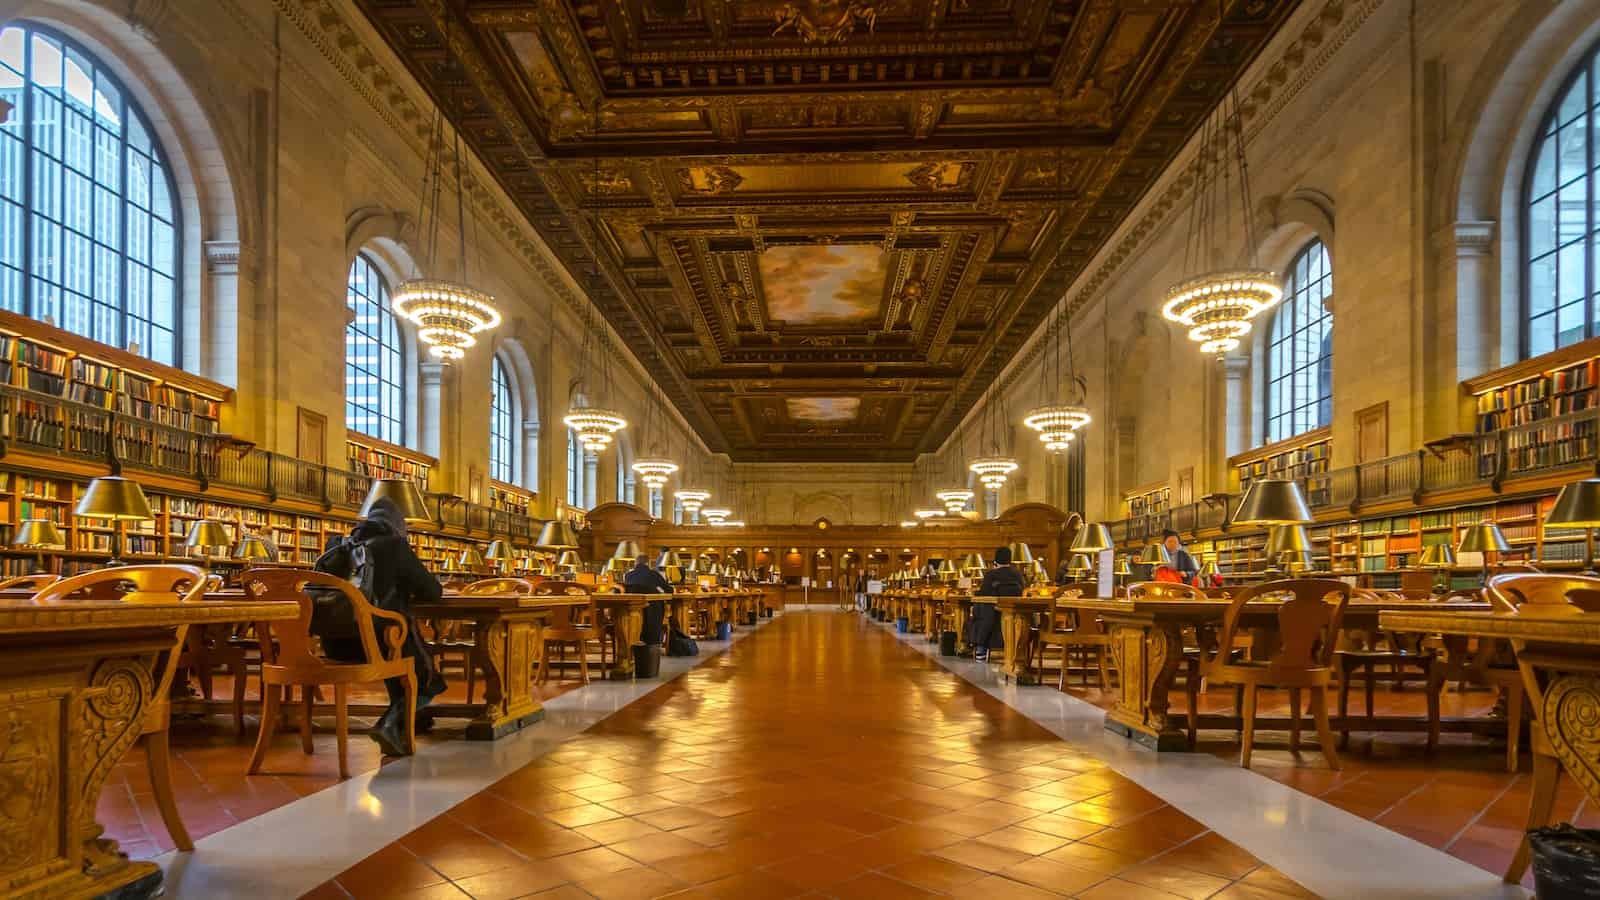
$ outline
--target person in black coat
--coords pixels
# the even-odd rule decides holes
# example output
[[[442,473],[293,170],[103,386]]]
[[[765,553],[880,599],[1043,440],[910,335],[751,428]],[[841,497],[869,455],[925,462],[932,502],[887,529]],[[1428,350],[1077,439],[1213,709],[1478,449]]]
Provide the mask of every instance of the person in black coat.
[[[401,654],[413,658],[418,687],[417,711],[422,722],[421,711],[433,698],[445,690],[445,681],[436,669],[411,612],[413,604],[439,601],[443,588],[417,556],[407,540],[407,525],[399,507],[384,497],[374,503],[363,520],[354,527],[349,536],[333,546],[317,561],[316,569],[348,579],[355,573],[354,547],[363,545],[371,563],[371,600],[377,607],[405,615],[408,627]],[[403,679],[393,678],[384,680],[391,704],[369,734],[387,756],[405,755],[401,723],[405,701]],[[323,638],[322,645],[328,658],[342,662],[365,662],[365,655],[359,638]],[[386,644],[381,630],[377,637],[380,648]]]
[[[648,557],[640,554],[635,560],[634,566],[624,574],[623,583],[626,592],[632,594],[673,594],[673,587],[662,574],[650,567]],[[643,616],[641,639],[645,644],[661,644],[663,640],[665,616],[665,603],[661,600],[652,600],[647,603]]]
[[[974,594],[978,597],[1021,597],[1026,585],[1021,573],[1011,565],[1011,553],[1009,547],[996,548],[993,558],[994,567],[986,572],[978,589]],[[974,658],[980,661],[986,660],[990,649],[1001,646],[998,609],[991,603],[974,603],[972,607],[972,621]]]

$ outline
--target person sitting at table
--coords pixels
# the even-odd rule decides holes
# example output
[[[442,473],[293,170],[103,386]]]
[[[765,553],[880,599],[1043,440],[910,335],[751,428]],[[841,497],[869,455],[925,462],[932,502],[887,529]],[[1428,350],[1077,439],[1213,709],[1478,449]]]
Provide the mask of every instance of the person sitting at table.
[[[1021,574],[1011,563],[1012,558],[1009,546],[995,549],[993,557],[993,567],[986,572],[976,593],[975,597],[1021,597],[1026,584]],[[986,662],[990,648],[1003,646],[1000,639],[999,612],[993,603],[974,603],[972,607],[973,649],[974,659]]]
[[[418,731],[427,731],[432,719],[421,714],[424,707],[447,687],[434,663],[411,612],[413,604],[436,602],[442,597],[442,586],[419,559],[406,538],[407,528],[403,513],[393,501],[383,497],[373,504],[365,518],[356,524],[349,535],[330,546],[317,561],[314,569],[356,582],[373,606],[405,615],[408,629],[401,653],[413,659],[418,688],[417,695]],[[384,680],[391,704],[368,734],[387,756],[405,755],[401,718],[404,714],[405,690],[402,678]],[[326,633],[319,635],[327,658],[342,662],[366,662],[360,638],[355,634]],[[381,631],[377,643],[386,645]]]
[[[647,555],[638,555],[635,560],[634,566],[624,574],[623,582],[626,592],[632,594],[673,594],[672,586],[663,575],[651,567]],[[647,644],[659,644],[663,642],[665,615],[665,603],[661,600],[652,600],[647,603],[643,616],[642,641]]]

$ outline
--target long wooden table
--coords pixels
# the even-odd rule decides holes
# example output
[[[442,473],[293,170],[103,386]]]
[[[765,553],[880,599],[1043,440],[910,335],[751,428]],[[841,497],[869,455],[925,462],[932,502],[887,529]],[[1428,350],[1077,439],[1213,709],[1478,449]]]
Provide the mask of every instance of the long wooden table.
[[[475,703],[433,703],[428,710],[436,715],[469,719],[464,736],[469,740],[494,740],[543,718],[543,709],[533,689],[533,673],[543,641],[543,631],[557,608],[588,606],[591,597],[584,595],[535,596],[514,594],[474,595],[448,594],[438,602],[416,604],[412,611],[415,618],[470,622],[473,633],[472,663],[482,671],[484,677],[482,701]],[[631,668],[631,652],[627,656]]]
[[[1470,638],[1509,640],[1515,649],[1531,703],[1534,782],[1530,796],[1527,829],[1550,825],[1560,773],[1565,770],[1596,802],[1600,802],[1600,721],[1595,711],[1600,710],[1600,614],[1565,610],[1535,610],[1526,605],[1516,612],[1472,612],[1443,608],[1382,611],[1378,626],[1390,631],[1431,633]],[[1509,883],[1519,883],[1528,866],[1530,849],[1525,837],[1504,878]]]
[[[181,646],[189,627],[211,624],[291,619],[298,615],[297,604],[284,602],[70,601],[44,607],[27,598],[0,598],[0,809],[0,895],[8,897],[94,897],[124,889],[131,895],[151,896],[158,892],[162,873],[153,862],[130,862],[95,820],[96,804],[108,774],[139,738],[146,713],[163,699],[154,696],[158,664]]]
[[[1026,615],[1058,609],[1075,609],[1080,616],[1099,616],[1107,627],[1118,677],[1117,698],[1106,719],[1106,728],[1159,751],[1186,750],[1186,734],[1176,716],[1169,715],[1169,694],[1182,660],[1185,627],[1195,627],[1203,644],[1207,632],[1220,626],[1230,601],[1223,599],[1197,601],[1064,598],[1056,601],[1020,598],[1000,601],[1007,642],[1006,666],[1015,666],[1014,676],[1023,684],[1029,647]],[[1346,629],[1384,629],[1394,631],[1429,631],[1425,629],[1398,629],[1379,625],[1384,612],[1426,611],[1440,615],[1490,611],[1487,602],[1448,603],[1397,600],[1371,601],[1352,599],[1346,606],[1343,623]],[[1278,603],[1269,601],[1247,603],[1240,620],[1241,628],[1276,628]],[[1426,728],[1426,724],[1407,719],[1361,717],[1361,722],[1392,730]],[[1200,728],[1238,728],[1238,716],[1200,715]],[[1470,730],[1484,723],[1449,720],[1441,724],[1449,730]],[[1016,631],[1023,652],[1014,658],[1011,648],[1012,633]],[[1262,718],[1257,727],[1278,728],[1278,721]]]

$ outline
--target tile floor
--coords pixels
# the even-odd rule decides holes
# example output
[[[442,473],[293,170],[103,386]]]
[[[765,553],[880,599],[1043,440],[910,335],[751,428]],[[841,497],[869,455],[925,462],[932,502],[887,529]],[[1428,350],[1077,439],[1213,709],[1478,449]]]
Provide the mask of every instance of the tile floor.
[[[1274,869],[984,691],[952,675],[854,615],[791,613],[721,656],[645,696],[345,870],[306,896],[322,898],[791,897],[887,898],[937,896],[1135,898],[1275,898],[1315,896]]]

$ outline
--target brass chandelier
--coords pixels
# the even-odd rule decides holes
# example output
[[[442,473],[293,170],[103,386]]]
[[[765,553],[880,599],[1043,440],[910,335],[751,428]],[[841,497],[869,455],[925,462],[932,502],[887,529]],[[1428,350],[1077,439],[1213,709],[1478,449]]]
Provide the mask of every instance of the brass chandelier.
[[[1018,461],[1008,453],[1002,452],[1000,445],[1000,417],[995,414],[994,405],[996,398],[993,394],[999,387],[997,366],[994,365],[995,356],[991,352],[991,367],[995,378],[990,387],[990,395],[985,407],[988,423],[989,452],[973,460],[968,467],[987,491],[997,492],[1002,489],[1008,477],[1020,467]]]
[[[417,327],[417,336],[436,360],[449,361],[463,359],[466,350],[477,343],[477,335],[499,326],[502,318],[491,295],[469,286],[463,174],[464,156],[459,129],[454,129],[454,176],[457,199],[457,228],[460,280],[418,277],[399,283],[391,297],[391,308],[395,315],[411,322]],[[436,104],[419,204],[418,223],[430,223],[425,255],[430,267],[436,266],[441,213],[440,197],[444,187],[444,128],[442,111]]]
[[[935,498],[943,504],[947,512],[952,515],[958,515],[966,510],[967,504],[974,498],[974,492],[966,489],[947,489],[935,492]]]
[[[1057,453],[1067,450],[1077,431],[1090,423],[1091,417],[1083,401],[1086,394],[1086,381],[1076,373],[1072,349],[1070,318],[1064,302],[1059,302],[1045,335],[1049,356],[1040,361],[1039,397],[1045,403],[1028,411],[1022,421],[1024,426],[1037,432],[1047,451]],[[1064,160],[1058,156],[1057,177],[1057,192],[1062,204],[1061,221],[1065,221],[1067,189]],[[1062,347],[1064,342],[1066,347],[1067,364],[1065,374],[1062,369]],[[1063,384],[1070,384],[1073,390],[1072,396],[1063,396]]]
[[[563,420],[564,424],[573,431],[587,454],[598,456],[614,441],[614,435],[628,426],[626,418],[618,412],[603,406],[591,406],[582,389],[588,387],[591,361],[598,357],[600,368],[601,399],[608,397],[612,386],[610,366],[611,348],[603,333],[604,322],[596,323],[593,295],[604,283],[603,266],[597,252],[591,276],[593,290],[584,309],[584,330],[579,374],[571,386],[572,405]],[[600,226],[600,157],[596,154],[589,204],[592,214],[587,220],[591,233],[591,246],[598,248],[602,246]],[[595,127],[598,134],[600,113],[597,99],[594,115]]]
[[[676,490],[675,496],[686,513],[698,513],[706,501],[710,500],[712,494],[708,491],[690,488]]]
[[[630,467],[649,491],[659,492],[663,490],[669,478],[679,470],[678,464],[665,456],[646,455],[637,458]],[[653,449],[659,432],[666,429],[664,423],[657,424],[657,418],[664,419],[664,409],[657,409],[660,399],[656,393],[657,387],[652,380],[650,387],[650,401],[646,408],[644,420],[641,430],[647,443],[647,449]]]
[[[1259,267],[1253,207],[1248,176],[1241,117],[1235,89],[1219,106],[1214,116],[1203,125],[1193,167],[1194,192],[1185,252],[1185,272],[1193,273],[1169,289],[1162,310],[1163,317],[1186,328],[1189,339],[1198,343],[1202,352],[1220,357],[1240,346],[1241,340],[1251,332],[1253,320],[1279,303],[1283,296],[1277,274]],[[1231,226],[1231,200],[1236,182],[1244,236],[1241,264],[1208,268],[1224,258],[1223,243]]]

